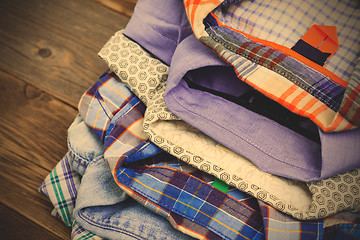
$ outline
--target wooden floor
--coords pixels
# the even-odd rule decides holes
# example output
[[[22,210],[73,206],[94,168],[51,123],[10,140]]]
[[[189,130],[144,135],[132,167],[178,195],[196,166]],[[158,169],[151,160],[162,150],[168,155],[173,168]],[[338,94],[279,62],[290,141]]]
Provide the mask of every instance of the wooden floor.
[[[50,215],[52,206],[46,197],[37,190],[45,177],[66,152],[66,132],[77,113],[77,103],[83,92],[94,83],[106,69],[105,64],[98,58],[97,53],[114,32],[125,27],[133,10],[136,0],[0,0],[0,170],[0,239],[70,239],[70,230],[60,221]]]

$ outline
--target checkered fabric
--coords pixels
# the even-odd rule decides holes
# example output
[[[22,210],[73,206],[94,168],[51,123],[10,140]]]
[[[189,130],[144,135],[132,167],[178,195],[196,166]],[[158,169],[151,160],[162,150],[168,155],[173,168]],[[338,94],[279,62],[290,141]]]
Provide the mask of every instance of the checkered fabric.
[[[343,115],[347,114],[351,119],[351,121],[355,122],[356,124],[360,124],[360,93],[359,95],[360,90],[360,86],[359,82],[360,76],[360,57],[350,78],[348,85],[348,87],[346,88],[344,100],[342,101],[340,109],[341,109],[341,114]]]
[[[80,114],[89,127],[93,130],[94,134],[104,141],[106,130],[110,126],[110,121],[116,113],[122,106],[127,104],[131,104],[135,97],[135,95],[126,88],[118,90],[113,87],[119,83],[114,79],[115,75],[111,72],[107,72],[102,75],[99,79],[82,97],[79,103]],[[101,97],[106,95],[106,98]],[[84,107],[86,104],[87,108]]]
[[[73,221],[71,236],[71,239],[74,240],[103,240],[104,238],[99,237],[92,233],[91,233],[83,228],[75,221]]]
[[[360,220],[359,216],[355,214],[342,213],[326,218],[321,221],[304,221],[300,224],[291,217],[278,211],[261,201],[259,203],[264,223],[264,228],[266,239],[276,239],[280,240],[295,239],[360,239],[360,225],[359,227]]]
[[[360,80],[357,74],[352,73],[357,67],[360,48],[359,35],[360,5],[354,1],[330,2],[323,2],[303,1],[299,2],[289,1],[238,1],[226,0],[222,1],[203,1],[184,1],[187,12],[195,34],[200,40],[214,50],[221,57],[235,67],[238,77],[268,97],[276,101],[295,113],[309,118],[326,132],[341,131],[358,127],[360,123],[359,93]],[[314,24],[333,24],[338,27],[339,49],[327,62],[327,64],[323,67],[302,56],[289,48]],[[293,27],[292,20],[298,23],[299,27]],[[345,91],[349,91],[352,93],[343,95]],[[337,3],[336,7],[331,5]],[[297,17],[302,19],[297,21]]]
[[[75,202],[77,197],[77,191],[80,186],[80,182],[81,176],[76,172],[71,169],[69,162],[69,152],[63,158],[48,175],[40,187],[39,191],[44,193],[50,200],[54,207],[52,214],[60,219],[64,222],[67,227],[72,227],[71,240],[83,240],[87,239],[92,240],[101,240],[101,238],[92,233],[91,233],[79,226],[73,218],[73,211],[75,206]]]
[[[335,229],[336,227],[338,231],[333,239],[336,240],[345,240],[343,239],[350,240],[356,240],[360,239],[360,235],[359,222],[356,223],[358,224],[352,224],[344,223],[339,226],[334,227]],[[331,239],[333,232],[331,232],[326,235],[330,238],[323,238],[326,239]]]
[[[231,186],[226,194],[211,186],[214,177],[179,160],[175,157],[163,151],[147,139],[139,137],[142,126],[138,125],[131,130],[137,134],[125,134],[132,121],[135,123],[142,120],[145,108],[140,106],[141,100],[130,97],[131,101],[126,100],[123,96],[118,96],[124,103],[119,101],[115,111],[102,115],[107,117],[112,116],[109,120],[108,128],[100,129],[105,134],[97,136],[105,142],[106,149],[104,155],[106,160],[111,160],[109,165],[120,188],[141,204],[164,217],[177,229],[193,237],[200,239],[262,239],[266,236],[270,239],[289,236],[299,239],[305,235],[320,239],[325,230],[322,219],[311,222],[303,222],[282,214],[276,210],[269,207],[266,215],[259,206],[257,199]],[[125,91],[121,88],[128,89],[112,73],[108,72],[100,78],[110,80],[107,76],[111,76],[113,89],[108,93],[112,94]],[[108,107],[97,105],[98,101],[87,101],[83,98],[79,106],[90,111],[100,110],[86,103],[93,103],[102,110]],[[101,93],[103,88],[107,88],[107,81],[100,80],[102,84],[96,83],[97,88],[94,92]],[[92,94],[99,99],[109,98],[103,93],[98,95]],[[264,228],[265,219],[267,224],[272,227]],[[85,111],[80,110],[85,116],[90,115]],[[84,97],[91,96],[87,92]],[[118,142],[114,145],[114,138]],[[95,126],[91,122],[89,126]],[[91,92],[96,88],[92,87]],[[115,100],[115,96],[110,97]]]
[[[285,239],[318,239],[319,237],[318,233],[323,233],[323,221],[305,221],[300,224],[289,216],[277,211],[268,205],[259,201],[260,206],[263,217],[264,222],[264,226],[266,234],[266,239],[279,239],[277,240]]]
[[[219,206],[223,211],[240,216],[243,221],[255,223],[257,217],[258,226],[262,228],[261,215],[265,224],[264,231],[267,239],[312,239],[322,232],[323,221],[307,222],[301,222],[281,213],[260,201],[260,210],[255,199],[231,186],[226,194],[211,187],[214,178],[164,153],[158,155],[154,158],[148,158],[146,162],[150,166],[138,165],[134,168],[130,166],[133,162],[143,162],[140,150],[127,159],[128,168],[121,168],[117,175],[122,179],[128,179],[127,174],[134,174],[138,176],[122,186],[138,201],[159,214],[167,217],[184,232],[192,227],[203,234],[207,232],[207,239],[217,239],[217,236],[194,223],[198,221],[202,222],[209,217],[206,213],[211,213],[213,209]],[[51,200],[60,219],[66,219],[67,223],[71,222],[72,231],[71,239],[78,240],[90,239],[95,240],[103,239],[85,230],[72,219],[72,213],[79,185],[79,174],[71,170],[68,161],[67,154],[57,165],[48,176],[40,188]],[[350,221],[342,219],[333,226],[324,228],[324,236],[330,233],[338,239],[358,239],[360,229],[358,217],[354,216]],[[143,196],[150,196],[153,189],[162,189],[163,196],[159,198],[156,204]],[[177,213],[168,211],[158,206],[163,205],[166,209],[173,208],[188,216],[193,216],[190,220]],[[203,216],[195,213],[195,209],[201,201],[208,202],[203,204],[199,210],[203,210]],[[139,193],[140,188],[147,189],[147,194]],[[249,219],[245,221],[247,213],[252,216],[253,222]],[[170,198],[176,196],[179,204],[171,204],[176,201]],[[168,185],[160,180],[169,180]],[[151,189],[150,182],[157,186]],[[160,181],[160,185],[152,180]],[[236,204],[240,204],[242,208],[238,208]],[[229,229],[222,224],[222,228]],[[251,210],[257,212],[251,214]],[[223,217],[219,213],[218,218]],[[332,221],[328,217],[326,221]],[[198,238],[204,237],[198,234]],[[147,181],[150,177],[152,181]],[[189,234],[194,235],[194,231]],[[204,196],[208,193],[208,197]],[[216,222],[212,224],[216,226]]]
[[[194,236],[209,239],[263,239],[262,218],[255,198],[243,193],[239,193],[240,200],[238,201],[226,194],[212,187],[201,180],[190,174],[170,167],[178,163],[172,163],[165,167],[154,165],[150,167],[144,166],[133,168],[120,167],[116,174],[117,180],[120,186],[126,190],[128,194],[136,199],[146,206],[152,204],[154,208],[160,208],[163,214],[174,223],[181,226],[189,231],[197,232],[200,235]],[[197,171],[194,172],[198,175],[202,174]]]
[[[85,123],[91,128],[96,136],[104,142],[104,156],[110,167],[111,171],[115,170],[117,164],[121,164],[123,160],[119,162],[119,159],[125,159],[128,157],[122,154],[131,150],[137,146],[145,141],[148,138],[142,130],[144,111],[145,113],[145,105],[124,85],[119,81],[115,74],[111,72],[106,72],[99,79],[82,97],[79,103],[80,114],[83,118]],[[161,151],[160,149],[145,143],[140,146],[148,150],[143,152],[152,155]]]
[[[276,43],[283,46],[290,48],[304,35],[313,24],[332,26],[336,26],[339,48],[333,56],[326,62],[325,67],[338,76],[348,82],[355,66],[360,48],[360,26],[358,23],[360,20],[360,5],[358,1],[320,1],[316,2],[308,0],[296,1],[287,0],[267,1],[255,0],[257,1],[240,1],[230,4],[228,8],[218,8],[213,12],[218,18],[224,24],[240,31],[245,32],[255,37]]]
[[[75,205],[75,201],[77,193],[77,190],[80,185],[80,175],[71,169],[69,163],[69,157],[67,153],[64,157],[49,174],[44,181],[41,186],[39,190],[45,194],[49,198],[53,204],[56,211],[61,220],[65,223],[66,226],[70,227],[72,226],[73,218],[72,213]]]
[[[264,223],[264,234],[267,239],[330,239],[326,236],[330,236],[334,239],[358,239],[360,228],[360,218],[353,213],[351,218],[348,217],[338,220],[334,217],[316,221],[298,221],[280,212],[260,201],[256,202],[255,198],[251,197],[235,188],[230,187],[226,194],[219,191],[211,187],[214,178],[164,153],[156,155],[156,157],[147,159],[145,169],[144,167],[145,163],[142,158],[141,150],[131,155],[135,157],[127,158],[128,167],[118,171],[120,178],[129,178],[124,172],[133,173],[138,177],[131,180],[132,184],[122,185],[122,188],[126,189],[137,201],[161,215],[166,217],[183,232],[189,231],[191,227],[202,233],[207,231],[208,239],[217,239],[212,233],[193,223],[202,219],[199,214],[190,220],[177,213],[168,211],[159,207],[159,203],[167,208],[174,202],[170,197],[177,196],[178,200],[182,202],[172,207],[175,209],[179,209],[189,216],[194,216],[194,206],[198,206],[199,202],[204,198],[206,192],[213,192],[206,198],[208,202],[216,205],[206,208],[204,203],[199,210],[204,209],[208,211],[219,205],[222,200],[221,208],[225,211],[239,212],[238,208],[232,209],[237,206],[233,201],[225,200],[224,195],[231,199],[236,199],[236,202],[242,206],[241,217],[243,221],[252,210],[257,212],[251,216],[256,216],[261,218]],[[78,186],[79,175],[70,169],[67,156],[65,156],[52,171],[39,189],[43,192],[51,199],[54,206],[59,206],[64,205],[61,198],[53,197],[48,193],[55,189],[58,193],[59,196],[69,196],[67,207],[68,209],[66,218],[72,219],[71,214],[76,197],[76,190]],[[151,188],[149,184],[148,178],[159,180],[169,180],[168,184],[162,183],[158,186],[167,186],[161,189],[164,195],[155,203],[144,197],[152,194],[139,193],[139,188],[149,189],[148,193],[160,187]],[[77,224],[76,221],[72,220],[72,232],[71,239],[78,240],[92,239],[93,240],[100,240],[103,239],[87,231]],[[333,225],[325,227],[324,221],[337,221]],[[138,161],[135,168],[130,165]],[[202,199],[193,198],[193,195],[199,196]],[[179,193],[179,187],[185,189]],[[189,232],[189,234],[195,236],[194,232]],[[261,219],[258,226],[262,226]],[[204,238],[201,234],[197,238]],[[205,215],[204,220],[210,216]],[[56,189],[53,183],[57,183]],[[173,188],[178,189],[173,192]],[[189,202],[187,206],[185,200]],[[188,209],[186,212],[182,209]],[[143,187],[140,183],[144,183]],[[62,216],[61,212],[58,216]],[[169,176],[172,178],[165,178]]]
[[[142,181],[146,188],[150,188],[148,181],[143,181],[149,177],[158,180],[162,178],[165,179],[166,174],[173,172],[174,177],[163,191],[168,196],[162,196],[163,199],[158,201],[170,208],[172,200],[170,200],[170,204],[164,204],[169,201],[169,197],[175,195],[180,199],[188,199],[189,203],[188,205],[181,203],[177,204],[175,209],[190,209],[184,212],[190,215],[194,215],[194,211],[193,207],[199,204],[198,198],[191,199],[186,193],[199,196],[203,198],[207,188],[218,193],[213,193],[207,197],[207,201],[213,202],[217,207],[222,200],[225,203],[220,207],[226,211],[231,211],[236,205],[232,204],[232,201],[226,201],[221,196],[227,195],[227,198],[233,198],[240,202],[245,210],[247,204],[257,211],[257,214],[261,213],[264,224],[264,232],[267,239],[330,239],[358,239],[360,228],[360,218],[353,213],[351,218],[347,217],[343,219],[338,220],[334,217],[312,222],[307,221],[301,222],[290,217],[259,201],[260,211],[255,199],[231,186],[225,195],[211,187],[211,183],[214,181],[213,177],[195,169],[180,161],[177,161],[174,157],[168,156],[163,153],[158,155],[152,159],[147,159],[146,163],[150,165],[145,168],[138,164],[135,168],[131,167],[131,163],[138,161],[144,163],[140,155],[134,154],[136,157],[129,161],[128,169],[124,169],[124,171],[136,173],[137,177],[130,186],[133,190],[138,188],[134,181],[138,184]],[[178,228],[185,232],[191,226],[196,226],[195,222],[201,219],[198,215],[192,220],[184,218],[180,215],[173,212],[170,214],[151,201],[144,197],[143,193],[139,194],[129,189],[128,192],[137,200],[147,207],[158,213],[171,219],[174,223],[179,225]],[[60,195],[70,195],[73,199],[67,202],[75,202],[76,198],[76,194],[68,194],[67,191],[73,192],[72,184],[68,183],[78,181],[79,175],[71,171],[64,174],[60,172],[64,169],[70,169],[65,156],[52,171],[57,173],[48,176],[47,181],[52,176],[56,176],[52,182],[57,182],[61,189]],[[78,240],[92,239],[93,240],[100,240],[103,239],[85,230],[76,223],[76,221],[72,221],[72,234],[71,239]],[[46,180],[41,187],[41,191],[47,193],[51,190],[53,185],[48,185]],[[180,184],[186,189],[180,193],[174,194],[179,191],[172,191],[170,185],[174,185],[177,190]],[[54,206],[60,206],[61,202],[60,198],[52,198]],[[325,227],[324,221],[337,221],[334,225]],[[197,231],[204,233],[204,229],[197,226]],[[210,237],[212,233],[208,232],[209,236],[208,239],[217,239],[216,236]],[[207,208],[203,205],[199,210],[204,209],[210,211],[211,207]],[[242,219],[245,219],[245,214],[250,212],[242,211]],[[117,175],[127,178],[120,170]],[[202,185],[194,185],[190,182],[195,183],[202,183]],[[183,179],[188,179],[187,183],[182,182]],[[231,206],[226,208],[226,203]],[[147,175],[141,178],[140,175]],[[60,166],[62,170],[57,170]],[[195,190],[194,186],[199,187]],[[236,207],[234,211],[238,212]],[[68,177],[60,177],[64,175]],[[205,219],[209,217],[205,215]],[[195,194],[190,193],[195,191]]]
[[[214,179],[200,180],[199,177],[204,173],[188,167],[183,163],[174,160],[174,162],[160,163],[149,166],[121,167],[117,173],[118,184],[131,196],[144,205],[173,221],[178,225],[189,228],[193,227],[200,232],[200,227],[193,226],[188,220],[196,222],[201,226],[216,232],[223,239],[307,239],[329,239],[330,236],[339,239],[347,234],[352,237],[358,236],[360,219],[355,214],[333,225],[325,226],[323,221],[336,221],[331,217],[313,221],[300,221],[280,212],[268,205],[240,191],[234,187],[230,187],[227,193],[223,193],[219,190],[210,186]],[[208,232],[202,236],[206,239],[218,239]],[[263,220],[263,225],[255,222]],[[262,233],[254,231],[262,228]]]
[[[236,186],[241,190],[294,217],[301,220],[310,220],[325,217],[344,210],[357,211],[359,206],[357,194],[358,190],[357,178],[359,174],[357,169],[346,173],[337,175],[332,178],[306,184],[300,181],[292,182],[284,182],[288,180],[271,175],[270,176],[244,161],[240,155],[226,154],[226,160],[234,162],[230,165],[224,164],[225,160],[198,153],[196,148],[190,148],[188,142],[214,154],[222,149],[218,147],[210,147],[214,144],[208,137],[186,124],[168,110],[163,98],[168,71],[168,67],[122,33],[124,31],[118,31],[105,45],[99,54],[114,71],[118,77],[118,87],[123,88],[125,83],[147,106],[143,126],[143,130],[156,145],[185,162],[201,170],[213,175],[229,184]],[[132,149],[125,154],[119,152],[109,160],[111,168],[114,172],[116,162],[122,163],[138,149]],[[284,200],[285,190],[294,195],[299,202],[308,202],[305,208],[298,208],[288,201]],[[151,156],[152,150],[156,155],[156,151],[147,141],[137,148],[148,148],[150,153],[146,156]],[[185,138],[188,145],[177,144],[173,142],[177,138]],[[271,186],[257,182],[258,178],[262,181],[271,182]],[[83,109],[89,109],[88,101],[84,101]],[[305,191],[310,192],[312,196],[301,194]],[[195,134],[197,138],[189,138],[190,134]],[[273,189],[286,189],[275,193]],[[232,172],[232,169],[238,169],[243,172]],[[125,116],[121,108],[118,114]],[[167,129],[166,134],[161,132],[162,128]],[[92,111],[99,111],[95,107]],[[85,117],[86,111],[82,111]],[[132,141],[140,141],[138,138]]]

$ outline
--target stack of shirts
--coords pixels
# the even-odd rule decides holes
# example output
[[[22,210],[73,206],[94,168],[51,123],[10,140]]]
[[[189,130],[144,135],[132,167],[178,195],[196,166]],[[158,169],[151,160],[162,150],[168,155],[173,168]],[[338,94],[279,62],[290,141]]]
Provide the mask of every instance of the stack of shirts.
[[[360,239],[360,233],[360,66],[360,5],[358,1],[290,1],[184,0],[141,0],[137,4],[132,17],[126,28],[115,33],[98,54],[110,67],[82,97],[79,104],[79,114],[68,130],[68,152],[48,176],[40,188],[51,200],[54,206],[53,213],[73,228],[72,239],[337,239]]]

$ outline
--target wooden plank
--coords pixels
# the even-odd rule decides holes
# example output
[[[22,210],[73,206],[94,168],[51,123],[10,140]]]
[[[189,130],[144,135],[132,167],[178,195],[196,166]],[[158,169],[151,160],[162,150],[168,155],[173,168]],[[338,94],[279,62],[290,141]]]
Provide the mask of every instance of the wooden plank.
[[[2,170],[0,177],[1,184],[0,189],[2,193],[0,196],[0,202],[11,209],[17,212],[30,221],[39,226],[39,228],[32,230],[31,234],[36,234],[43,231],[42,229],[46,230],[62,239],[70,239],[71,229],[67,227],[58,219],[50,215],[53,207],[47,198],[37,190],[41,182],[48,172],[44,169],[34,164],[30,161],[24,159],[12,153],[2,149],[0,152],[0,166]],[[17,239],[27,239],[25,236]],[[26,234],[24,231],[22,234]]]
[[[41,166],[47,170],[51,170],[56,163],[65,153],[67,149],[66,142],[67,129],[70,125],[77,114],[76,109],[58,100],[46,93],[0,70],[0,103],[0,125],[0,146],[5,149],[33,162]]]
[[[135,7],[137,0],[124,0],[120,1],[116,0],[93,0],[97,2],[98,2],[107,7],[121,14],[126,16],[131,17]]]
[[[51,216],[52,205],[44,195],[37,191],[42,182],[49,172],[63,156],[67,152],[66,141],[67,129],[77,114],[76,109],[60,101],[46,93],[0,70],[0,167],[3,171],[0,171],[0,202],[32,221],[41,227],[53,233],[63,239],[68,239],[70,235],[70,230],[56,218]]]
[[[2,239],[11,240],[17,240],[22,239],[33,240],[44,239],[59,240],[64,239],[40,227],[36,224],[30,221],[22,215],[7,207],[0,203],[0,215],[2,216],[0,219],[0,230]]]
[[[0,5],[0,56],[0,68],[9,73],[59,98],[66,103],[76,106],[81,95],[97,78],[107,68],[104,62],[98,58],[97,53],[109,38],[118,30],[124,28],[129,19],[96,2],[87,0],[79,0],[75,1],[69,0],[1,0]]]

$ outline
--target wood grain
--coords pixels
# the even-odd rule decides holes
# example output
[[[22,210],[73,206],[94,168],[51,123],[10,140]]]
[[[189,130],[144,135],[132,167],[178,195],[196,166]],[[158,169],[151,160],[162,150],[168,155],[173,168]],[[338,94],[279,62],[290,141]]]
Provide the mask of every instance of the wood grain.
[[[100,3],[105,6],[121,14],[126,16],[131,17],[132,14],[134,10],[137,0],[95,0],[95,1]]]
[[[1,90],[0,102],[5,103],[0,105],[0,146],[5,149],[43,167],[43,168],[50,171],[61,156],[67,151],[66,139],[67,129],[77,114],[77,110],[53,97],[37,88],[22,81],[0,70],[0,92]]]
[[[42,228],[22,215],[7,207],[0,203],[0,214],[3,218],[0,218],[0,231],[2,235],[2,239],[11,240],[17,240],[21,239],[34,240],[44,239],[59,240],[64,239],[55,235],[47,230]],[[3,216],[7,216],[6,218]]]
[[[124,28],[128,21],[135,3],[134,0],[117,1],[103,0],[1,0],[0,5],[0,167],[0,213],[2,217],[0,223],[1,239],[70,239],[71,229],[66,227],[61,221],[50,215],[53,206],[44,194],[38,192],[38,188],[47,175],[67,151],[66,137],[68,128],[78,112],[76,108],[79,99],[85,90],[92,85],[107,68],[97,54],[105,42],[118,30]]]
[[[70,235],[70,229],[66,228],[60,221],[50,215],[52,206],[48,199],[37,190],[46,176],[67,151],[66,144],[66,135],[67,129],[78,112],[72,107],[43,92],[35,87],[28,84],[0,70],[0,102],[5,104],[0,104],[0,167],[3,171],[0,171],[0,189],[1,193],[0,198],[1,203],[19,213],[41,227],[63,239],[68,239]]]
[[[0,68],[13,75],[26,81],[72,105],[76,106],[80,96],[106,68],[105,64],[98,58],[97,53],[109,38],[118,30],[124,28],[129,19],[109,9],[98,3],[87,0],[79,0],[75,1],[67,0],[1,0],[0,5],[0,56],[7,56],[1,60]]]

